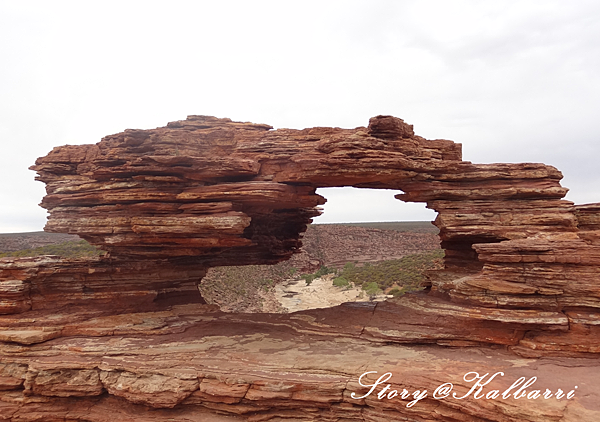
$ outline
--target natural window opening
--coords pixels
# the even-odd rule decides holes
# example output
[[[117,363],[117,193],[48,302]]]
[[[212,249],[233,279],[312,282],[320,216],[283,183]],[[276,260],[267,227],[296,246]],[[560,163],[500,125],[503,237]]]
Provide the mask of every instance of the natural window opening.
[[[404,203],[393,197],[402,191],[349,188],[320,188],[317,193],[327,198],[323,214],[315,219],[304,234],[302,250],[289,260],[273,265],[254,265],[211,268],[200,284],[202,296],[210,303],[218,305],[224,312],[248,312],[283,313],[318,308],[328,308],[347,302],[374,302],[395,298],[409,292],[424,289],[427,271],[442,268],[443,251],[440,246],[437,228],[431,223],[437,214],[425,208],[425,204]]]

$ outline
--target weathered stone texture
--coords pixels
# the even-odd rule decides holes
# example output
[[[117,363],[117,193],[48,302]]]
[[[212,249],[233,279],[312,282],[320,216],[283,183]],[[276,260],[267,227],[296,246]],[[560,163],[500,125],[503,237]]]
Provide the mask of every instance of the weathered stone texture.
[[[425,421],[598,421],[598,393],[600,321],[600,204],[576,205],[562,199],[568,190],[560,185],[561,172],[544,164],[474,164],[462,160],[460,144],[445,140],[427,140],[414,134],[413,127],[392,116],[375,116],[364,129],[317,128],[293,130],[202,116],[193,116],[154,130],[130,130],[106,137],[96,145],[58,147],[32,167],[48,188],[42,204],[50,213],[46,230],[79,235],[110,253],[105,257],[70,260],[47,257],[0,260],[0,420],[35,420],[248,421],[271,420],[368,421],[408,420]],[[424,203],[436,212],[446,270],[430,274],[426,292],[379,304],[353,305],[288,314],[226,314],[204,304],[196,286],[210,266],[277,263],[299,251],[302,233],[325,199],[315,193],[316,187],[348,186],[403,190],[397,199]],[[394,372],[393,388],[432,389],[447,381],[466,391],[464,373],[505,371],[514,377],[536,374],[550,389],[579,387],[575,400],[426,400],[408,408],[406,400],[353,399],[350,393],[362,391],[357,378],[365,371]]]

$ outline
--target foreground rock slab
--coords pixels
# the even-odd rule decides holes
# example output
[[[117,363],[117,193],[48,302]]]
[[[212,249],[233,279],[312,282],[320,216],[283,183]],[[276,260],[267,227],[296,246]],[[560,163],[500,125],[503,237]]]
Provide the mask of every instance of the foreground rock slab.
[[[600,372],[595,360],[576,358],[520,358],[500,347],[463,348],[405,345],[376,341],[364,332],[374,320],[348,321],[347,314],[353,310],[349,305],[327,312],[315,310],[286,315],[245,315],[225,314],[208,305],[180,305],[152,314],[133,314],[102,317],[65,325],[62,332],[72,334],[26,347],[5,344],[2,348],[3,363],[0,367],[0,413],[5,420],[174,421],[261,421],[265,420],[316,421],[450,420],[487,421],[595,421],[600,417],[597,382]],[[508,391],[505,397],[490,398],[505,392],[521,377],[535,382],[524,390],[529,397],[514,398],[517,388]],[[478,393],[489,396],[475,399],[475,371],[486,385]],[[129,329],[113,335],[107,327],[121,325],[124,320],[131,321]],[[164,321],[163,327],[140,329],[152,319]],[[572,398],[556,399],[559,388],[565,394],[574,391]],[[538,389],[552,398],[534,398]],[[437,388],[453,384],[450,394]]]

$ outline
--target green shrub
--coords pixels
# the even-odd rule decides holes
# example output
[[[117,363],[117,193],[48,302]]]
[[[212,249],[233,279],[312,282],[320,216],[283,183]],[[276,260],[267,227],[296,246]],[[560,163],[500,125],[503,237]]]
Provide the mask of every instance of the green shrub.
[[[300,277],[305,280],[307,286],[309,286],[315,278],[317,278],[318,277],[314,274],[305,274]]]
[[[344,287],[348,287],[350,286],[350,282],[345,278],[342,276],[341,276],[334,279],[333,280],[333,285],[339,287],[343,288]]]
[[[343,272],[348,271],[352,271],[356,268],[355,263],[354,263],[349,262],[344,265]]]
[[[321,266],[317,272],[315,273],[316,277],[320,277],[324,275],[330,274],[336,272],[336,270],[332,268],[329,268],[325,266]]]
[[[329,268],[325,266],[321,266],[314,274],[305,274],[300,277],[306,281],[306,285],[310,285],[314,279],[321,277],[328,274],[336,273],[338,271],[337,270],[333,268]]]
[[[400,259],[377,262],[372,264],[368,263],[361,267],[359,267],[352,263],[347,263],[340,275],[350,282],[357,286],[360,286],[370,282],[376,283],[382,291],[391,287],[395,284],[404,286],[402,294],[408,291],[420,290],[419,284],[424,280],[424,274],[426,270],[438,269],[442,269],[442,260],[444,253],[442,249],[422,253],[409,255]]]
[[[381,292],[381,290],[376,282],[367,282],[362,285],[362,289],[370,296],[375,295]]]
[[[395,297],[398,297],[403,295],[407,292],[406,291],[404,288],[400,289],[397,287],[394,288],[387,293]]]

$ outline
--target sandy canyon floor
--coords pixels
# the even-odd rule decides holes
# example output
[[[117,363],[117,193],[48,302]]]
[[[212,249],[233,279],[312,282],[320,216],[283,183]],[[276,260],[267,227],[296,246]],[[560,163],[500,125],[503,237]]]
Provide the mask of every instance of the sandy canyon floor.
[[[275,298],[287,312],[293,312],[310,309],[327,308],[339,305],[348,302],[368,302],[372,300],[370,298],[361,287],[341,288],[333,285],[332,281],[334,276],[330,274],[316,279],[308,286],[304,279],[296,280],[289,280],[275,286]],[[377,295],[372,301],[379,301],[387,299],[387,295]]]

